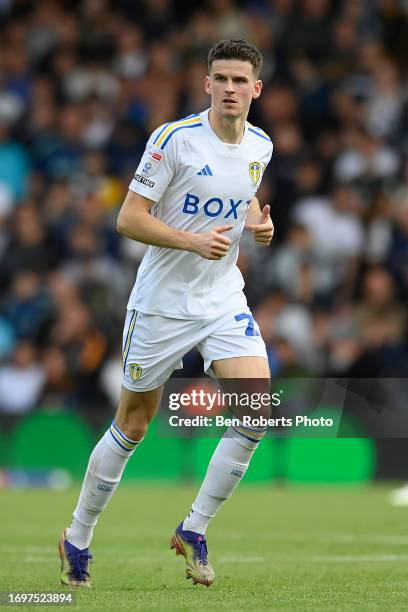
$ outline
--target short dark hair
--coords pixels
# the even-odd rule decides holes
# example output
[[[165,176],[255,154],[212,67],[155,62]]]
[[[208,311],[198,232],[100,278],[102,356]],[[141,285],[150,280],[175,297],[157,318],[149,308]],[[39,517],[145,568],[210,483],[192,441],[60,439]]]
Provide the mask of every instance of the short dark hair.
[[[243,39],[230,39],[219,41],[216,45],[210,49],[208,56],[208,68],[210,73],[212,65],[215,60],[230,59],[236,59],[250,62],[256,75],[258,76],[262,66],[263,58],[259,50],[253,44],[249,43]]]

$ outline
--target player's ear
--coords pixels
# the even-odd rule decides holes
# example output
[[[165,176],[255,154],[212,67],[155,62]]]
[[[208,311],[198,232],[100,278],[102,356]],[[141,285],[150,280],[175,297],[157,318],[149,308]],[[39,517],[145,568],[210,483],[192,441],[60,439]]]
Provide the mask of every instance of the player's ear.
[[[253,95],[253,99],[258,99],[261,94],[261,93],[263,86],[263,82],[259,79],[255,81]]]
[[[205,91],[207,94],[211,94],[210,78],[211,77],[207,75],[205,78],[205,84],[204,82]]]

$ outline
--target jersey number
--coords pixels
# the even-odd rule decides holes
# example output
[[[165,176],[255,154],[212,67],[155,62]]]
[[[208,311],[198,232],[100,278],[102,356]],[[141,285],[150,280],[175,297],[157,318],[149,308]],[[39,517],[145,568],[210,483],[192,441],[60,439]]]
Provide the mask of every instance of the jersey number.
[[[238,321],[244,320],[244,319],[248,321],[248,324],[245,331],[245,335],[250,337],[255,336],[260,336],[259,332],[255,329],[255,321],[252,315],[246,313],[242,313],[235,316],[235,320]]]

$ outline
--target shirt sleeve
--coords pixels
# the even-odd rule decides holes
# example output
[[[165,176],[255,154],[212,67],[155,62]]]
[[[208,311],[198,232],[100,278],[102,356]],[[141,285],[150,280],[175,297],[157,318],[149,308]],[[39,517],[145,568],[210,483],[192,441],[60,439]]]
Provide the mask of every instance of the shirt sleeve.
[[[262,175],[261,180],[258,185],[255,195],[259,192],[258,191],[260,186],[267,167],[271,159],[273,152],[273,145],[271,141],[267,151],[264,154],[262,161]]]
[[[264,169],[266,169],[271,159],[273,152],[273,144],[271,141],[270,146],[270,148],[267,154],[266,161],[265,159],[264,165]]]
[[[129,186],[130,190],[156,202],[160,200],[171,181],[175,173],[175,158],[176,154],[175,145],[175,139],[170,140],[164,150],[155,144],[158,137],[166,126],[162,126],[153,132],[147,143],[145,151],[141,159],[134,176]]]

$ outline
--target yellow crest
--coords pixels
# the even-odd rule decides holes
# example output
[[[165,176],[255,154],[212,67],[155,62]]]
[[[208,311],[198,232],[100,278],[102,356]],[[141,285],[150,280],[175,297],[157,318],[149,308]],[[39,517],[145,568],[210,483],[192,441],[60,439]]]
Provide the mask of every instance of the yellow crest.
[[[142,367],[137,364],[133,363],[129,365],[129,369],[130,375],[133,381],[135,381],[139,380],[142,374]]]
[[[254,185],[257,185],[260,180],[261,176],[261,163],[259,162],[251,162],[249,165],[249,174]]]

